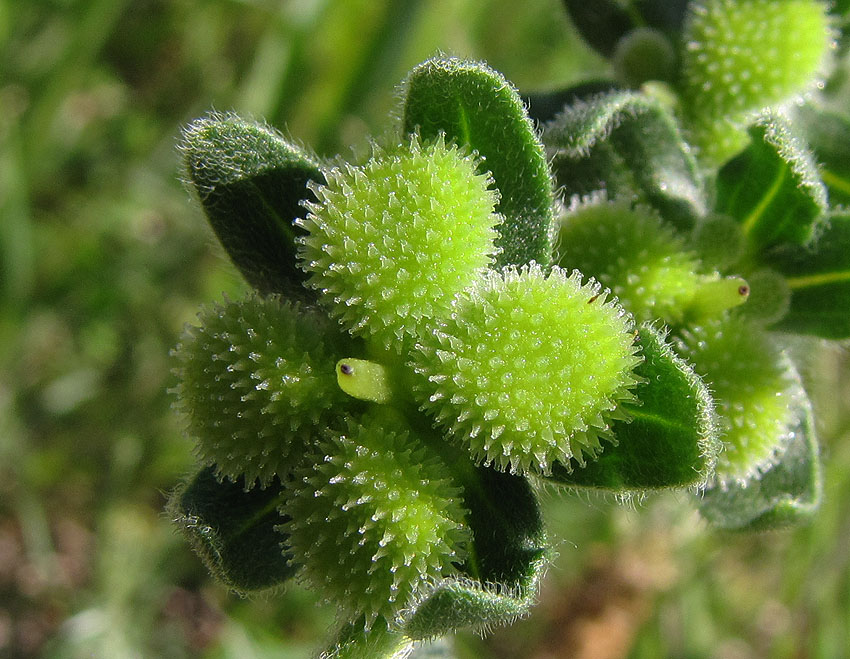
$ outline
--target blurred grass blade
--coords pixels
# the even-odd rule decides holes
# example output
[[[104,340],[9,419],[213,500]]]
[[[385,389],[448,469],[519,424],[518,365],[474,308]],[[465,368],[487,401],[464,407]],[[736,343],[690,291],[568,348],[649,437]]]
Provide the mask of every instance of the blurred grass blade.
[[[480,169],[491,172],[501,196],[496,210],[506,218],[497,229],[501,234],[495,244],[503,250],[497,257],[497,265],[524,264],[533,261],[544,264],[549,263],[553,222],[553,193],[545,154],[518,94],[502,75],[483,64],[451,58],[438,57],[428,60],[413,69],[404,83],[406,95],[403,116],[403,130],[407,133],[418,132],[424,140],[430,140],[445,132],[447,140],[472,148],[484,159]]]
[[[822,470],[811,405],[805,393],[801,391],[796,412],[796,424],[793,430],[793,438],[777,463],[762,475],[760,479],[754,479],[745,486],[730,484],[725,490],[718,487],[706,491],[700,503],[700,512],[714,527],[731,530],[752,531],[772,529],[808,522],[818,510],[822,497]]]
[[[720,446],[717,433],[713,402],[706,386],[687,363],[676,355],[659,330],[645,323],[640,329],[639,341],[645,361],[634,370],[645,380],[634,389],[640,404],[622,404],[632,418],[631,422],[616,421],[612,428],[618,443],[614,446],[607,444],[598,459],[570,472],[562,465],[556,464],[550,480],[567,485],[605,489],[621,493],[659,488],[701,486],[711,476]]]
[[[831,216],[828,224],[812,248],[790,246],[769,255],[769,263],[784,275],[791,293],[789,310],[774,328],[782,330],[834,339],[850,338],[850,212],[840,212]]]
[[[285,536],[275,529],[288,519],[277,511],[282,499],[282,489],[278,480],[264,489],[255,488],[245,492],[243,478],[237,481],[217,480],[214,465],[204,468],[171,495],[168,507],[168,513],[216,578],[238,593],[246,594],[278,586],[294,575],[295,569],[288,564],[284,551]]]
[[[311,181],[323,184],[324,176],[319,165],[310,155],[285,141],[281,135],[267,126],[245,121],[235,116],[214,114],[191,123],[185,131],[181,146],[188,181],[197,193],[211,226],[234,263],[249,283],[262,293],[304,294],[302,283],[306,277],[296,263],[295,237],[302,232],[292,221],[304,213],[301,201],[315,198],[306,185]]]
[[[635,196],[655,207],[668,222],[681,229],[689,229],[706,211],[706,200],[696,162],[684,141],[672,116],[660,102],[648,96],[634,92],[615,91],[575,102],[544,129],[544,141],[551,154],[553,173],[567,201],[574,195],[585,195],[605,188],[611,199],[618,196]]]
[[[739,155],[722,167],[718,174],[716,211],[734,218],[739,222],[753,250],[757,252],[778,244],[789,243],[804,245],[811,241],[818,225],[827,209],[827,196],[812,155],[802,140],[792,128],[788,118],[777,112],[765,113],[749,130],[752,143]]]

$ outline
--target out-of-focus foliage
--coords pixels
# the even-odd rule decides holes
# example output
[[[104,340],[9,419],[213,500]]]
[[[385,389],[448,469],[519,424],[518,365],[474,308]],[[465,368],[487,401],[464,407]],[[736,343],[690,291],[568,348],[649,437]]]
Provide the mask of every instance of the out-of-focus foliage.
[[[170,349],[201,303],[240,294],[246,287],[213,242],[211,232],[179,182],[174,145],[181,125],[212,108],[262,117],[323,156],[366,143],[398,109],[393,87],[413,65],[440,51],[487,61],[525,92],[559,87],[607,73],[602,60],[577,40],[558,0],[513,3],[500,0],[303,0],[283,1],[47,0],[35,3],[0,0],[0,657],[309,657],[332,622],[328,610],[312,606],[315,597],[295,586],[275,599],[242,600],[214,584],[162,512],[166,490],[193,466],[190,446],[170,408]],[[464,636],[454,643],[459,657],[574,656],[841,656],[849,645],[850,561],[845,550],[850,523],[843,500],[850,495],[850,419],[843,408],[850,397],[843,350],[804,355],[826,457],[826,501],[813,525],[787,534],[727,538],[707,533],[687,506],[667,496],[653,497],[635,511],[605,500],[559,499],[548,515],[553,537],[566,537],[534,617],[485,640]]]

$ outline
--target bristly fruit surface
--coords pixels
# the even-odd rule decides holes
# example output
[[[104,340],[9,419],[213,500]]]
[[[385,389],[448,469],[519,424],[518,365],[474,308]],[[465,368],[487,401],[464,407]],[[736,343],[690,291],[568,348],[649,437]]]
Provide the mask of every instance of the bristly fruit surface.
[[[308,442],[325,428],[339,424],[340,411],[351,405],[352,399],[341,391],[336,383],[335,364],[337,357],[357,349],[355,342],[321,312],[274,297],[252,296],[240,301],[211,306],[199,313],[197,326],[187,326],[180,344],[175,348],[178,404],[187,417],[189,433],[197,440],[197,451],[203,462],[216,465],[218,474],[235,481],[243,474],[248,488],[257,478],[264,486],[276,475],[284,476],[301,457]]]
[[[811,90],[816,76],[824,74],[829,51],[833,41],[826,2],[811,0],[703,0],[690,3],[684,27],[681,86],[688,113],[692,119],[692,136],[709,156],[717,156],[718,162],[745,143],[745,136],[738,131],[746,121],[748,114]]]
[[[589,199],[572,205],[569,212],[561,221],[556,240],[556,263],[567,270],[577,269],[587,276],[592,276],[611,291],[619,301],[639,322],[659,318],[667,322],[679,322],[701,283],[696,255],[686,250],[683,242],[652,208],[640,205],[633,207],[630,201],[620,200]]]
[[[386,152],[376,147],[373,157],[362,167],[347,165],[326,172],[327,185],[313,187],[318,201],[306,204],[310,214],[296,223],[309,233],[301,239],[299,252],[302,266],[309,274],[308,285],[320,291],[331,310],[352,333],[374,338],[385,348],[394,346],[401,351],[404,340],[420,334],[424,320],[446,314],[453,296],[470,284],[491,262],[494,255],[495,226],[503,219],[493,211],[498,199],[491,176],[477,173],[479,160],[441,139],[422,145],[414,135],[408,143]]]
[[[609,435],[609,424],[620,401],[632,399],[630,388],[637,383],[632,370],[640,361],[634,344],[633,320],[618,304],[605,300],[606,294],[595,280],[584,284],[578,271],[570,275],[556,266],[548,276],[534,263],[521,269],[509,268],[502,273],[489,272],[455,300],[450,317],[436,324],[433,332],[423,334],[412,359],[417,378],[418,395],[423,406],[460,443],[468,447],[475,460],[514,472],[549,472],[555,460],[568,465],[573,458],[580,464],[603,449],[599,440]]]
[[[775,463],[777,455],[784,450],[796,419],[793,414],[795,396],[799,394],[800,386],[789,367],[789,361],[760,328],[744,319],[731,316],[711,321],[683,332],[678,342],[681,354],[692,363],[696,372],[703,376],[714,397],[722,430],[721,437],[725,445],[717,461],[715,479],[722,486],[733,483],[745,484]]]
[[[379,615],[392,623],[425,585],[457,572],[455,565],[463,561],[471,533],[465,523],[466,512],[460,505],[460,490],[452,483],[450,470],[437,455],[405,430],[387,429],[367,416],[360,423],[349,422],[347,432],[331,435],[319,445],[315,463],[298,471],[282,510],[293,519],[280,528],[288,535],[288,544],[305,581],[350,614],[364,614],[367,629]]]

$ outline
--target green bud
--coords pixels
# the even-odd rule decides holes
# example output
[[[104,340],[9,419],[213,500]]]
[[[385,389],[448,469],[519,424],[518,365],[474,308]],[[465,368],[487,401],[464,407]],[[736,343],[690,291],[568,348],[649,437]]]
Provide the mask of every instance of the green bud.
[[[676,54],[668,37],[661,31],[651,28],[637,28],[626,34],[617,44],[612,61],[617,77],[630,87],[638,87],[648,81],[672,81],[676,65]]]
[[[393,429],[366,417],[362,425],[351,421],[343,434],[330,434],[321,444],[313,465],[299,469],[282,510],[292,519],[280,528],[286,533],[294,564],[301,565],[303,580],[336,604],[351,618],[363,614],[367,630],[380,616],[392,623],[432,583],[457,572],[456,564],[462,563],[471,535],[465,523],[466,511],[459,505],[461,491],[452,483],[450,470],[435,453],[407,432]]]
[[[333,425],[352,400],[337,387],[334,366],[337,355],[351,352],[358,347],[331,321],[317,311],[273,297],[264,298],[252,296],[238,302],[229,302],[201,310],[198,326],[187,326],[181,342],[173,352],[178,362],[175,373],[180,381],[175,389],[178,407],[186,414],[189,432],[197,441],[197,450],[204,463],[216,465],[219,475],[235,480],[244,473],[247,488],[257,479],[265,486],[277,475],[286,475],[305,450],[305,443],[328,425]]]
[[[764,268],[748,274],[747,278],[751,291],[749,301],[740,311],[749,319],[763,325],[770,325],[782,319],[787,313],[790,307],[791,291],[785,277],[774,270],[768,268]]]
[[[379,403],[388,403],[392,398],[392,388],[390,382],[390,376],[386,368],[380,364],[372,361],[350,358],[346,358],[339,361],[336,367],[337,381],[341,389],[350,396],[362,400]]]
[[[638,362],[631,319],[617,303],[605,301],[607,293],[594,281],[582,284],[580,272],[570,275],[556,266],[547,278],[539,266],[508,268],[503,273],[489,272],[455,300],[452,315],[420,338],[412,364],[419,377],[416,386],[422,406],[461,444],[468,446],[474,459],[502,470],[548,473],[556,460],[568,465],[573,458],[580,464],[603,449],[599,439],[610,438],[609,424],[620,401],[632,399],[629,389],[637,383],[632,370]]]
[[[492,178],[476,173],[478,160],[441,140],[423,146],[414,135],[409,144],[384,153],[376,147],[374,156],[364,167],[347,166],[327,172],[327,185],[314,188],[319,203],[308,203],[309,215],[297,223],[309,232],[301,241],[302,266],[310,273],[308,284],[322,292],[324,300],[347,328],[355,334],[374,337],[384,347],[396,346],[400,350],[403,339],[419,334],[425,320],[446,313],[453,295],[468,286],[491,262],[494,252],[495,227],[502,218],[493,212],[499,194],[491,189]]]
[[[740,277],[732,276],[733,277],[715,278],[705,277],[699,284],[693,299],[686,309],[689,320],[700,320],[718,316],[723,312],[741,305],[747,301],[750,295],[750,287],[747,281]]]

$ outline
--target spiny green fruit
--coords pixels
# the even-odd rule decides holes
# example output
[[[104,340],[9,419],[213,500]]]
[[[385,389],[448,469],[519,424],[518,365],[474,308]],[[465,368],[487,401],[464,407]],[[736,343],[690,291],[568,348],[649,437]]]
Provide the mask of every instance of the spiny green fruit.
[[[409,143],[387,152],[376,148],[373,157],[362,167],[347,165],[327,172],[327,185],[314,187],[318,202],[306,204],[310,215],[296,222],[309,232],[301,241],[300,255],[304,269],[310,273],[308,284],[318,289],[345,326],[355,334],[374,337],[384,347],[399,346],[405,337],[418,335],[424,320],[445,313],[454,294],[469,285],[491,262],[494,252],[495,226],[503,219],[493,211],[498,198],[489,175],[476,174],[477,159],[440,139],[424,145],[413,135]]]
[[[252,296],[237,302],[230,301],[204,309],[200,314],[198,326],[187,326],[181,342],[173,352],[179,362],[174,372],[180,380],[175,390],[178,405],[186,414],[189,432],[197,441],[197,450],[203,462],[217,465],[218,474],[234,480],[244,474],[247,487],[257,479],[265,486],[274,476],[287,474],[305,450],[305,445],[326,426],[334,424],[353,399],[343,393],[336,383],[335,363],[339,355],[350,354],[356,347],[353,340],[323,314],[315,310],[274,297]]]
[[[768,335],[744,319],[731,316],[683,331],[677,343],[682,355],[692,363],[696,372],[703,376],[713,395],[723,433],[724,449],[718,459],[715,478],[722,487],[734,483],[745,484],[771,466],[790,438],[794,421],[792,411],[799,386],[792,374],[787,358],[771,341]]]
[[[352,617],[363,614],[368,629],[379,615],[392,623],[426,585],[457,572],[455,565],[462,562],[471,533],[465,523],[466,511],[459,505],[461,490],[453,484],[450,470],[434,452],[403,429],[387,428],[386,418],[381,422],[366,416],[358,423],[351,421],[343,434],[328,433],[312,466],[299,469],[282,509],[292,520],[280,528],[286,532],[294,563],[301,566],[304,581],[338,604]]]
[[[745,123],[748,114],[814,88],[817,76],[823,74],[832,39],[826,2],[814,0],[703,0],[690,3],[683,36],[681,88],[697,144],[710,153],[735,147],[734,123]],[[725,134],[729,135],[726,146],[717,139]],[[724,118],[732,123],[723,127]]]
[[[468,446],[475,460],[514,472],[529,472],[532,468],[548,474],[554,461],[584,463],[585,456],[595,456],[601,449],[600,438],[610,438],[609,421],[615,417],[619,401],[632,399],[629,389],[637,382],[632,370],[638,362],[631,317],[617,304],[605,301],[607,293],[593,280],[583,285],[577,270],[570,275],[556,266],[548,276],[534,263],[521,269],[509,268],[502,273],[489,272],[455,300],[450,317],[436,323],[433,331],[422,334],[412,359],[418,378],[416,387],[423,406],[461,443]]]
[[[699,259],[686,249],[684,242],[666,225],[653,209],[623,200],[608,201],[597,197],[574,204],[561,222],[557,234],[556,261],[561,268],[576,269],[595,278],[615,295],[620,303],[640,321],[659,319],[672,323],[679,323],[688,315],[710,315],[744,302],[747,296],[746,282],[739,279],[722,279],[716,274],[699,274]]]

